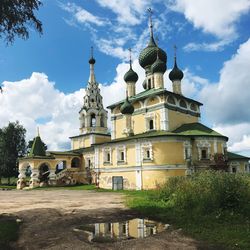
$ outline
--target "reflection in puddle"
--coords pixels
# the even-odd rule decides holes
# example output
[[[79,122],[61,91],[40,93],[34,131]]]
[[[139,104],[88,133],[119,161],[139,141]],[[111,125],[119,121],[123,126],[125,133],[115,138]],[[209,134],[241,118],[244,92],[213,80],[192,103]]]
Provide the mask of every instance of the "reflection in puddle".
[[[74,231],[79,233],[78,237],[87,242],[98,242],[102,243],[107,242],[114,242],[120,240],[125,240],[139,238],[144,238],[161,232],[166,230],[169,226],[169,224],[162,224],[162,223],[146,219],[141,219],[138,218],[130,220],[124,222],[104,223],[86,224],[74,229]]]

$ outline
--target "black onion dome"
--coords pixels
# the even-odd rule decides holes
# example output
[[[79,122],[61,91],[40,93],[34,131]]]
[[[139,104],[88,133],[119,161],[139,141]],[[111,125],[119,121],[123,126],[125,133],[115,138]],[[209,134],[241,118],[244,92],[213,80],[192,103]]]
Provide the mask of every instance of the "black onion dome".
[[[93,55],[89,60],[89,64],[95,64],[95,58],[94,60]]]
[[[155,42],[153,37],[151,37],[149,43],[147,47],[143,49],[139,56],[139,64],[144,68],[149,65],[151,65],[156,61],[157,57],[157,52],[158,50],[159,58],[160,59],[165,63],[167,62],[167,56],[165,51],[160,48],[158,48]]]
[[[154,73],[158,72],[163,73],[167,72],[166,71],[166,65],[163,61],[158,58],[157,59],[152,65],[151,68],[151,72]]]
[[[177,65],[176,58],[175,59],[174,68],[172,70],[169,74],[169,78],[171,81],[178,80],[182,80],[184,76],[183,72],[179,69]]]
[[[127,82],[137,82],[138,78],[138,75],[132,68],[131,66],[130,68],[126,73],[124,76],[124,81]]]
[[[125,101],[122,105],[120,109],[121,113],[125,115],[126,114],[132,114],[134,112],[134,108],[130,101],[128,100],[128,96]]]

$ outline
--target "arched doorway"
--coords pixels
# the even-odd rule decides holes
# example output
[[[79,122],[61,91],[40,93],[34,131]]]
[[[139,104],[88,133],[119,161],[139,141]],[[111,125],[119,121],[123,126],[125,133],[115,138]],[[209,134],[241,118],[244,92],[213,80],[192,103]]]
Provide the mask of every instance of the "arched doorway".
[[[74,157],[71,162],[71,168],[80,168],[80,159],[76,157]]]
[[[39,174],[38,178],[40,182],[41,183],[48,184],[50,171],[49,166],[48,164],[44,163],[40,165],[39,170]]]
[[[62,161],[60,162],[56,165],[56,169],[55,174],[57,174],[65,169],[66,169],[66,161]]]

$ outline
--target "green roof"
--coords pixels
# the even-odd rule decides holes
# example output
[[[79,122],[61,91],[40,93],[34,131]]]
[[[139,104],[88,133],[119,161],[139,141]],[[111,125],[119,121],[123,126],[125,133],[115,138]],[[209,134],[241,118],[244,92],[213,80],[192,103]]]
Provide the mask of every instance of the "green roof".
[[[147,97],[154,96],[158,94],[169,94],[173,95],[182,99],[184,99],[188,101],[194,102],[199,105],[203,105],[203,104],[199,102],[189,98],[183,96],[166,90],[167,89],[159,89],[151,88],[153,89],[148,89],[144,91],[139,93],[136,95],[129,98],[129,101],[134,102],[138,100],[145,99]],[[107,108],[111,109],[125,102],[125,99],[124,99],[120,101],[108,106]]]
[[[228,159],[231,160],[249,160],[250,158],[250,157],[243,156],[235,153],[229,152],[226,154],[228,155]]]
[[[28,155],[28,157],[41,156],[46,156],[46,152],[42,141],[40,137],[41,136],[38,136],[34,138],[33,144],[31,150]]]
[[[188,124],[184,124],[172,132],[168,131],[158,130],[160,131],[150,131],[143,133],[134,135],[134,136],[127,137],[115,139],[108,142],[98,143],[93,145],[99,145],[113,143],[143,138],[159,137],[164,136],[175,136],[188,137],[203,136],[218,137],[222,137],[228,140],[228,138],[211,129],[200,123],[192,123]]]
[[[200,123],[188,123],[182,125],[178,128],[173,131],[175,133],[177,133],[181,135],[198,136],[216,136],[223,137],[227,139],[229,139],[225,136],[223,136],[223,135]]]

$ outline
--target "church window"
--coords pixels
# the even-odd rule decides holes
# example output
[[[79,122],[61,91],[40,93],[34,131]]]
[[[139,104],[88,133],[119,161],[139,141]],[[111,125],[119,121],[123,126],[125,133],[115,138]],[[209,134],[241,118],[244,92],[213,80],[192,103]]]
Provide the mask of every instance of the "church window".
[[[192,103],[190,106],[190,109],[194,111],[197,111],[197,109],[196,105]]]
[[[208,159],[207,150],[208,149],[202,149],[201,152],[201,159]]]
[[[237,168],[236,167],[232,167],[232,173],[236,173],[237,172]]]
[[[79,168],[80,166],[80,159],[76,157],[74,157],[71,162],[71,168]]]
[[[148,79],[148,89],[151,89],[151,79]]]
[[[173,104],[174,106],[176,104],[174,98],[171,96],[169,96],[167,100],[169,104]]]
[[[121,157],[121,161],[124,161],[124,152],[121,152],[120,159]]]
[[[96,118],[95,114],[91,114],[90,127],[95,127],[96,125]]]
[[[146,143],[142,145],[142,157],[143,161],[151,161],[153,160],[153,156],[152,145],[149,141],[149,143]]]
[[[111,164],[112,160],[111,155],[112,157],[111,152],[111,148],[109,147],[105,148],[103,150],[103,159],[104,163]]]
[[[102,113],[100,120],[100,126],[103,127],[104,127],[104,115]]]
[[[126,150],[125,146],[119,146],[116,148],[117,152],[117,162],[125,162],[126,160]]]
[[[94,99],[92,97],[91,102],[94,102]]]
[[[149,119],[149,129],[152,130],[154,129],[154,122],[152,118],[150,121]]]
[[[184,108],[187,108],[187,105],[185,101],[183,100],[180,101],[180,106]]]

